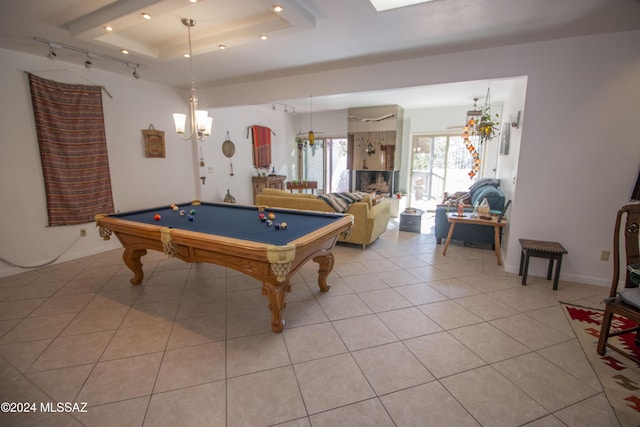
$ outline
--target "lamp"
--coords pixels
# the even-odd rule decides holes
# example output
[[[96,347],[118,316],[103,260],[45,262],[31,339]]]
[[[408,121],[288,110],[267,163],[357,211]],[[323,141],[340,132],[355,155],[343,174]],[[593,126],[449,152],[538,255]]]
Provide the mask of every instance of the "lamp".
[[[198,140],[203,141],[211,134],[212,122],[213,118],[208,116],[207,110],[197,110],[197,102],[198,102],[195,84],[192,62],[192,48],[190,32],[191,27],[195,26],[195,20],[184,18],[180,21],[187,27],[188,32],[189,50],[189,65],[191,77],[191,90],[189,114],[190,118],[190,133],[186,138],[184,135],[186,128],[186,114],[178,113],[173,114],[175,130],[183,140]]]

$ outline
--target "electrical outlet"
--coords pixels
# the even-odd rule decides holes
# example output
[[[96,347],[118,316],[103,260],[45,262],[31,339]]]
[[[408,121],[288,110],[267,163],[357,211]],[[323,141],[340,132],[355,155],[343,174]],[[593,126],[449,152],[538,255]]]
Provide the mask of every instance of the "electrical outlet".
[[[610,252],[605,250],[604,249],[601,253],[601,261],[607,261],[609,260]]]
[[[86,237],[87,235],[86,229],[82,228],[84,229],[80,229],[80,236],[82,237]]]

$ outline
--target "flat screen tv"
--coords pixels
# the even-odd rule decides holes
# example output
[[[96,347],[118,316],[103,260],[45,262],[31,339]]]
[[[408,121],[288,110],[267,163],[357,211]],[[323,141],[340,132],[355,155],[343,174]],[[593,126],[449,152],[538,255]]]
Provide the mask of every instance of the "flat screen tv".
[[[631,196],[631,200],[640,201],[640,171]]]

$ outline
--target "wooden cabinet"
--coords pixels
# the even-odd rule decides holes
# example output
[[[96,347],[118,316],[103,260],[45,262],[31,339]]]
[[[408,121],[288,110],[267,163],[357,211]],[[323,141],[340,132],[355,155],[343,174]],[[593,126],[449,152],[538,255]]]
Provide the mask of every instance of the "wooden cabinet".
[[[266,176],[252,176],[253,198],[253,203],[256,204],[256,196],[261,193],[264,188],[273,188],[277,189],[284,190],[284,183],[286,179],[286,176],[278,175],[270,175]]]

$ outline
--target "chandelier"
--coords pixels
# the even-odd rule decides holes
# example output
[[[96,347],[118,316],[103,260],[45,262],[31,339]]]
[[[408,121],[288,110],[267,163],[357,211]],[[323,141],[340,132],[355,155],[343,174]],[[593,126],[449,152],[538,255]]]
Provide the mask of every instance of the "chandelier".
[[[175,126],[175,130],[183,140],[197,140],[204,141],[211,133],[213,117],[208,116],[207,110],[197,110],[197,106],[198,100],[196,91],[192,61],[192,47],[190,31],[191,27],[195,26],[195,20],[184,18],[180,21],[187,27],[188,32],[189,52],[189,65],[191,77],[191,94],[189,102],[189,110],[190,132],[188,136],[184,136],[186,128],[186,114],[180,113],[174,113],[173,116]]]

